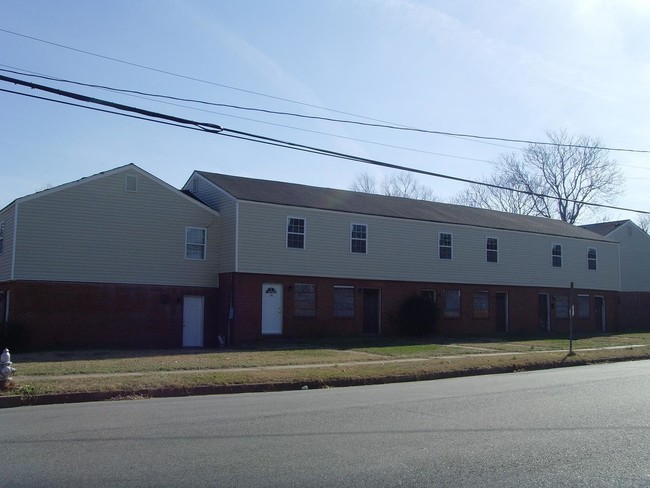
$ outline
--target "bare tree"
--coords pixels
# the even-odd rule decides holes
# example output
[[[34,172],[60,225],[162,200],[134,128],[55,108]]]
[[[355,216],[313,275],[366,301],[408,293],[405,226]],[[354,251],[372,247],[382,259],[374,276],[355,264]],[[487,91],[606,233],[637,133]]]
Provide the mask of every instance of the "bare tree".
[[[588,209],[590,204],[610,202],[621,193],[624,182],[623,174],[614,161],[608,159],[608,152],[599,140],[585,136],[570,136],[564,131],[546,133],[550,144],[533,143],[527,146],[519,153],[503,155],[497,159],[495,176],[485,182],[522,191],[521,196],[515,199],[512,191],[495,188],[489,189],[490,199],[480,198],[481,190],[477,190],[477,185],[473,185],[455,199],[457,203],[560,219],[572,224],[576,222],[583,210]]]
[[[356,175],[354,180],[350,187],[351,190],[354,191],[366,193],[377,193],[377,182],[375,178],[367,172],[363,172]]]
[[[650,215],[646,214],[644,214],[638,218],[638,222],[637,223],[640,228],[645,232],[649,234],[650,234]]]
[[[355,179],[350,187],[350,190],[368,193],[379,193],[384,195],[423,200],[435,201],[436,197],[431,189],[421,184],[411,172],[403,171],[384,177],[379,185],[374,177],[365,172],[356,175]]]

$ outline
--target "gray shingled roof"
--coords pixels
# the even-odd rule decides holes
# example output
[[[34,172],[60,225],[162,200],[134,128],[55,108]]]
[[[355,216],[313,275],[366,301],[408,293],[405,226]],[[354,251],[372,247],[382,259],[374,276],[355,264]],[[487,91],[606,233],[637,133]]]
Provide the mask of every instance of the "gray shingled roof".
[[[406,219],[466,225],[488,228],[508,230],[603,241],[612,240],[580,227],[571,225],[563,221],[508,213],[449,204],[318,187],[289,183],[232,176],[198,171],[196,172],[238,200],[268,203],[273,204]]]
[[[619,220],[621,221],[605,222],[580,226],[585,229],[603,236],[607,236],[608,235],[622,225],[630,220]]]

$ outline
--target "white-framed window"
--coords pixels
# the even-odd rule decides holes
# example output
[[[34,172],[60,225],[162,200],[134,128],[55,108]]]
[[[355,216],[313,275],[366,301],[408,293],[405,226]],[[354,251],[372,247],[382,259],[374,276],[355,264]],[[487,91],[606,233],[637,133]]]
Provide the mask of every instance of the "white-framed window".
[[[125,191],[130,192],[137,192],[138,188],[138,179],[136,175],[126,175],[125,178]]]
[[[486,291],[484,292],[478,292],[474,293],[473,298],[473,318],[487,318],[489,315],[489,295]]]
[[[5,226],[5,222],[3,221],[4,222],[0,222],[0,254],[4,253],[3,252],[4,244],[4,236]]]
[[[597,270],[597,250],[594,248],[588,248],[587,257],[587,264],[588,270]]]
[[[568,295],[555,295],[555,314],[556,318],[561,319],[569,319],[569,299]]]
[[[206,256],[207,229],[195,227],[187,227],[185,235],[185,258],[191,260],[204,260]]]
[[[304,218],[292,217],[287,217],[287,248],[298,249],[305,249],[306,226],[306,222]]]
[[[577,314],[578,318],[582,318],[585,319],[590,317],[590,299],[589,295],[577,295]]]
[[[299,317],[316,317],[316,284],[310,284],[296,283],[293,285],[294,301],[294,316]]]
[[[498,239],[493,237],[487,237],[486,242],[486,261],[495,263],[498,262]]]
[[[354,253],[367,254],[367,225],[363,224],[356,224],[352,223],[350,227],[350,252]]]
[[[333,293],[334,291],[333,300],[333,317],[354,317],[355,299],[355,290],[353,286],[334,286]]]
[[[453,247],[452,234],[440,232],[439,235],[439,259],[450,260],[453,258]]]
[[[451,318],[456,318],[460,317],[460,310],[461,302],[460,304],[461,291],[457,289],[448,289],[444,291],[444,317]]]
[[[555,267],[562,267],[562,246],[559,244],[553,244],[552,247],[552,266]]]

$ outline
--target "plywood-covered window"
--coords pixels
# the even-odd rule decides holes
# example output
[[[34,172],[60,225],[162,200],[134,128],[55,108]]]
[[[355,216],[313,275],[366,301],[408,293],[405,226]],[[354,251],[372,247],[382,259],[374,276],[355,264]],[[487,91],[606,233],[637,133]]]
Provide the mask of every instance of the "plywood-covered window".
[[[354,287],[350,286],[334,286],[333,307],[333,313],[334,317],[354,317],[355,300]]]
[[[555,295],[555,314],[556,318],[561,319],[569,319],[569,299],[568,295]]]
[[[455,318],[460,317],[460,307],[461,305],[460,301],[461,291],[457,289],[447,289],[444,293],[444,316],[448,318]]]
[[[489,315],[489,297],[488,292],[478,292],[473,294],[473,318],[487,318]]]
[[[299,317],[316,317],[316,284],[311,284],[297,283],[293,285],[294,301],[294,316]]]
[[[578,318],[582,318],[585,319],[590,317],[590,299],[589,295],[577,295],[577,312]]]

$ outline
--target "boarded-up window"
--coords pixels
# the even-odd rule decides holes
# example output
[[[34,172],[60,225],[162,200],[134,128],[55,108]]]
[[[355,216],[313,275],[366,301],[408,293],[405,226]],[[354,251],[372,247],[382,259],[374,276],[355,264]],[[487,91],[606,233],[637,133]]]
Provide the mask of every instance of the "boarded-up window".
[[[578,295],[577,300],[578,318],[590,318],[590,299],[589,295]]]
[[[334,289],[333,312],[334,317],[354,317],[354,287],[335,286]]]
[[[479,292],[473,294],[473,318],[487,318],[489,314],[489,301],[488,292]]]
[[[316,317],[316,284],[302,284],[298,283],[293,285],[294,293],[294,316],[299,317]]]
[[[445,290],[444,317],[451,318],[460,317],[460,290]]]
[[[561,319],[565,319],[569,318],[569,299],[568,295],[556,295],[555,298],[555,312],[556,318]]]

